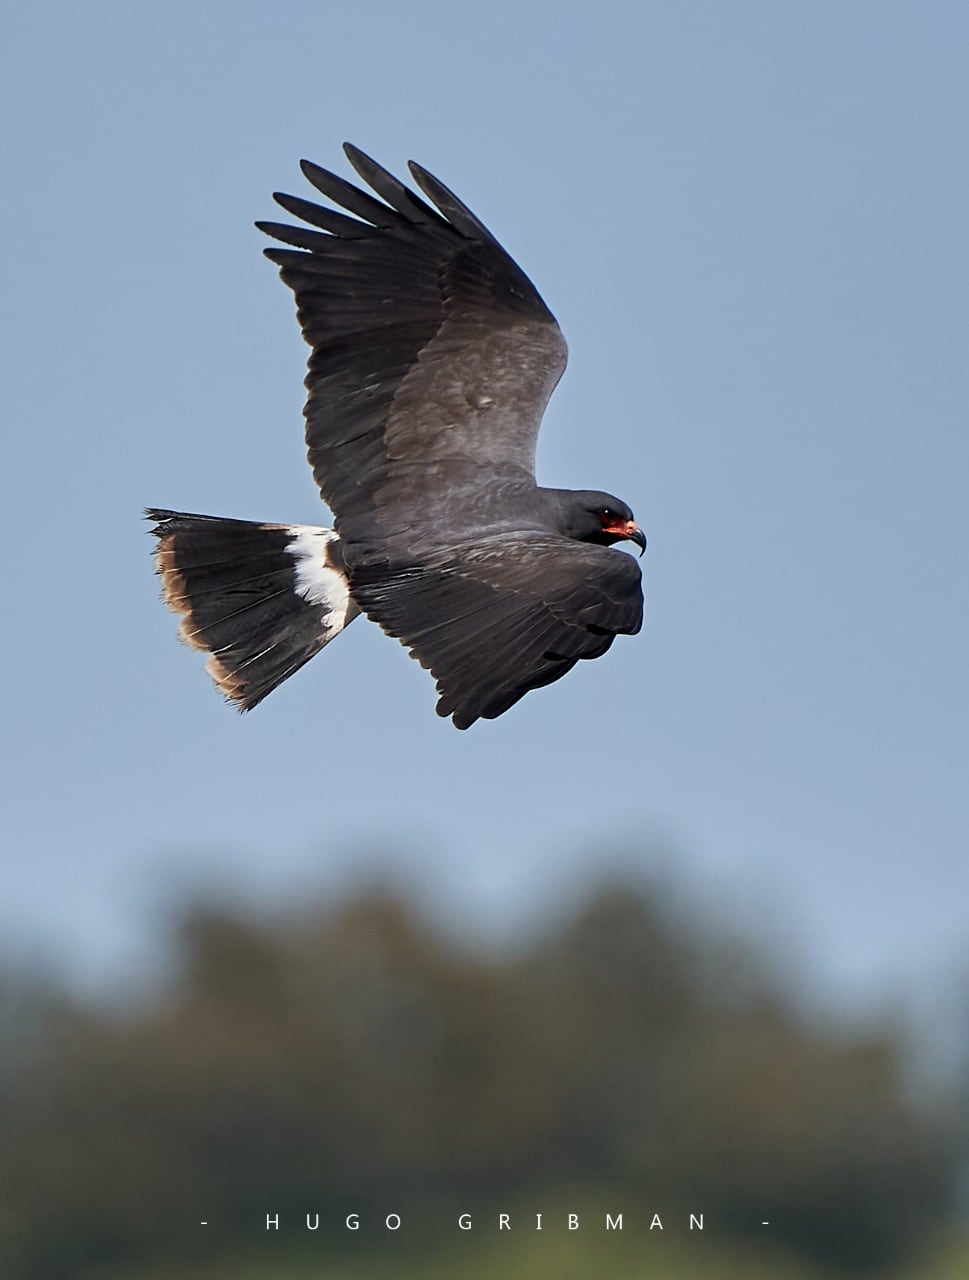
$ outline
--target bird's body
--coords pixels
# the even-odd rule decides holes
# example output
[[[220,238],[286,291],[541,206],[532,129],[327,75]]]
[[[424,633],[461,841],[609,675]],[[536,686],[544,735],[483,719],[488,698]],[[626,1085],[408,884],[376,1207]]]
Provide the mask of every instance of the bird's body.
[[[361,610],[402,641],[438,681],[439,709],[460,727],[501,714],[529,690],[556,680],[582,658],[600,656],[618,633],[636,633],[643,619],[639,565],[608,548],[626,537],[646,546],[626,504],[606,493],[540,488],[535,479],[535,446],[544,408],[565,367],[567,349],[557,324],[530,281],[473,214],[431,175],[412,164],[413,175],[436,209],[349,145],[350,161],[380,200],[312,164],[302,164],[309,181],[355,217],[277,193],[281,206],[314,229],[261,222],[258,227],[290,247],[266,250],[295,294],[299,323],[312,350],[307,378],[306,431],[309,460],[323,497],[335,514],[336,530],[232,521],[155,510],[158,566],[168,604],[183,615],[182,638],[210,653],[208,669],[226,696],[247,710],[323,647]]]

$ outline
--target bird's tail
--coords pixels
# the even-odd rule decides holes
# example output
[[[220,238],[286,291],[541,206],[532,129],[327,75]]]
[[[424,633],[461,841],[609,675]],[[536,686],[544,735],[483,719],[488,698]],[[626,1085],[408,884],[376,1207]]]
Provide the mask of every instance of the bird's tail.
[[[148,508],[145,516],[155,523],[155,557],[166,603],[181,616],[180,637],[188,644],[210,654],[205,667],[223,694],[242,710],[250,709],[316,654],[360,612],[350,594],[338,533],[310,526],[266,524]]]

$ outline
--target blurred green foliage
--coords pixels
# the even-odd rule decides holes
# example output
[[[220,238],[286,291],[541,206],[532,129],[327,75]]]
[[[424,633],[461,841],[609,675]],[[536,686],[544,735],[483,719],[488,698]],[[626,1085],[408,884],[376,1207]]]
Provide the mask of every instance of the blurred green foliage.
[[[942,1233],[955,1174],[945,1115],[911,1094],[903,1076],[904,1045],[894,1031],[833,1035],[807,1020],[758,955],[691,923],[659,896],[614,886],[600,891],[546,935],[501,958],[472,952],[432,928],[401,900],[378,896],[265,921],[198,906],[181,920],[173,980],[138,1008],[111,1012],[8,983],[2,1003],[0,1274],[28,1280],[133,1276],[157,1276],[244,1277],[292,1277],[462,1274],[470,1278],[508,1269],[522,1276],[594,1274],[596,1255],[611,1275],[640,1274],[651,1259],[669,1276],[716,1275],[785,1278],[881,1271],[921,1258]],[[626,1214],[622,1237],[595,1230],[497,1233],[496,1212],[517,1207],[529,1213],[599,1208]],[[369,1222],[394,1210],[405,1216],[406,1232],[346,1231],[342,1221],[351,1210]],[[705,1213],[706,1231],[694,1239],[682,1226],[691,1210]],[[484,1225],[464,1237],[454,1224],[462,1209]],[[266,1235],[265,1214],[279,1212],[286,1229]],[[645,1231],[654,1211],[664,1215],[664,1236]],[[320,1213],[320,1231],[305,1231],[307,1213]]]

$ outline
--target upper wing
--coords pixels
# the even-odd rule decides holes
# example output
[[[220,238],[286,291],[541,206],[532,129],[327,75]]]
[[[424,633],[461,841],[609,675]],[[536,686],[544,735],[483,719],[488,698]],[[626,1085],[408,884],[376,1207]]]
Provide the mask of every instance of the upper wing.
[[[508,535],[436,550],[420,565],[394,571],[387,565],[360,566],[352,576],[353,597],[390,634],[399,638],[436,678],[439,692],[438,714],[451,715],[457,728],[466,728],[480,717],[495,719],[531,689],[549,684],[566,674],[579,659],[598,657],[608,649],[616,634],[634,634],[641,628],[643,609],[640,566],[626,553],[550,535]]]
[[[558,326],[533,285],[478,219],[436,179],[412,162],[410,171],[436,210],[354,147],[344,146],[352,165],[382,200],[305,161],[301,168],[311,183],[354,218],[286,194],[274,197],[286,210],[318,230],[260,221],[259,229],[295,248],[265,250],[296,297],[299,323],[310,347],[306,439],[315,477],[342,534],[348,562],[382,555],[389,543],[405,551],[411,530],[442,522],[442,509],[468,508],[469,491],[503,476],[533,482],[536,440],[544,408],[565,367],[567,348]]]

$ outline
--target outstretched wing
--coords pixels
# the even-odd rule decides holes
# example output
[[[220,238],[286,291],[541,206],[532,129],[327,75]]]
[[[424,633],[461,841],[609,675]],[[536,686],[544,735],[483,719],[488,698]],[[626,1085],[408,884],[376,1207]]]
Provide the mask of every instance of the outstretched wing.
[[[436,678],[439,693],[438,714],[451,715],[457,728],[468,728],[477,718],[497,718],[530,690],[551,683],[567,673],[581,659],[601,656],[618,634],[636,634],[642,625],[643,600],[639,565],[625,553],[550,535],[506,534],[470,544],[439,548],[420,565],[394,572],[385,566],[361,567],[353,577],[354,599],[392,635],[398,637]]]
[[[307,379],[306,434],[310,462],[323,496],[334,513],[349,562],[411,549],[411,531],[473,507],[473,491],[506,478],[533,484],[536,440],[544,408],[565,367],[567,347],[556,322],[531,282],[481,223],[449,190],[413,162],[410,171],[436,209],[350,144],[344,150],[356,170],[381,199],[376,199],[330,172],[304,161],[302,171],[315,187],[354,217],[285,194],[274,197],[287,211],[316,229],[260,221],[258,228],[293,248],[265,250],[296,297],[299,323],[312,351]]]

